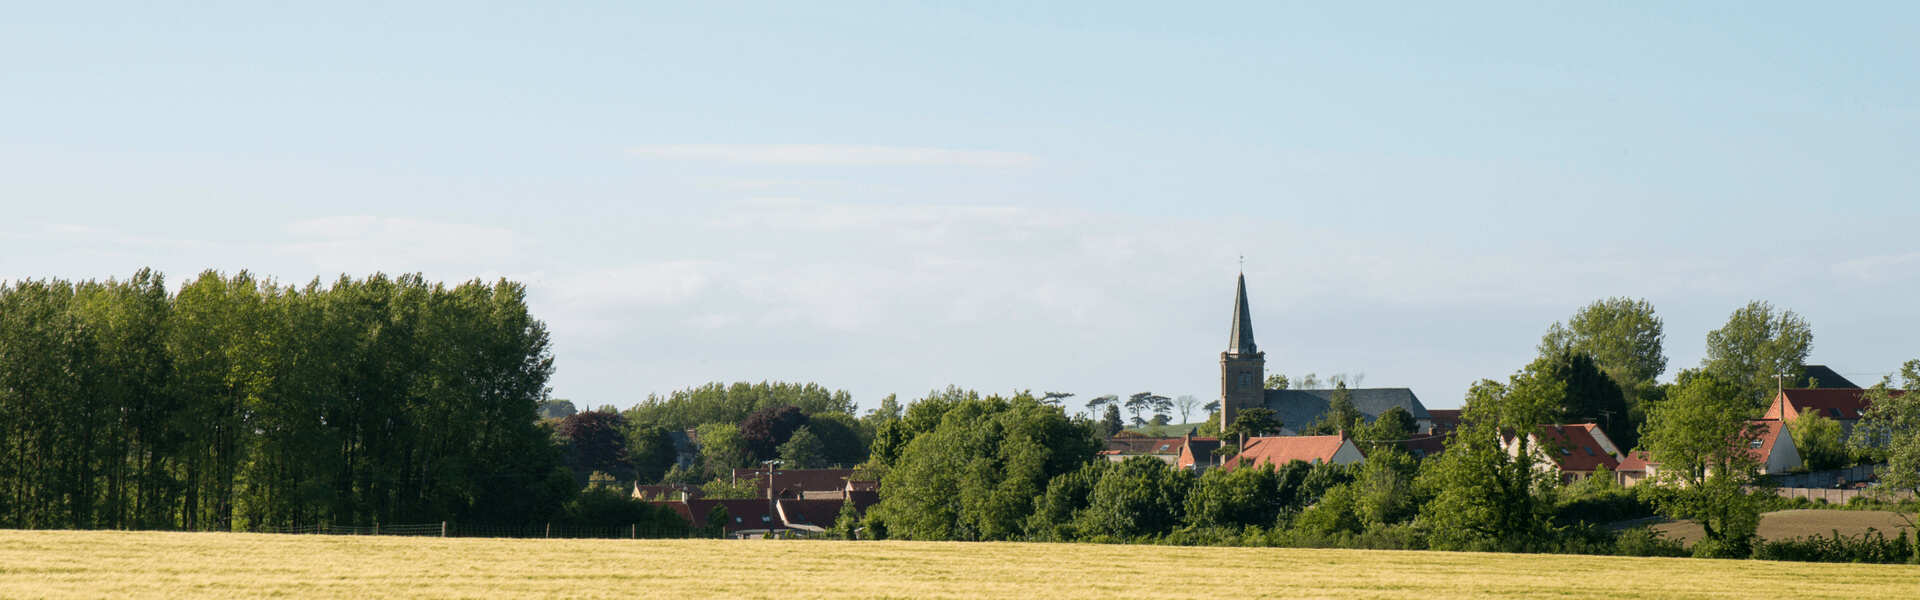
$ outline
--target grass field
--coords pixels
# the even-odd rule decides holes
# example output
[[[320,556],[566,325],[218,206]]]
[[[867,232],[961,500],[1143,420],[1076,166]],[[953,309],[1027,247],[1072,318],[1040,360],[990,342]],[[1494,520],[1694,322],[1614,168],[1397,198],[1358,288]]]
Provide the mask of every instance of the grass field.
[[[1256,598],[1885,598],[1920,598],[1920,567],[1464,553],[1036,544],[673,540],[519,540],[132,532],[0,531],[0,598],[182,597],[411,598],[543,597],[566,598]]]
[[[1852,536],[1864,533],[1870,528],[1886,533],[1890,538],[1906,527],[1906,523],[1892,512],[1879,511],[1829,510],[1788,510],[1764,514],[1757,533],[1762,539],[1779,540],[1812,536],[1830,536],[1836,530],[1843,535]],[[1664,532],[1668,537],[1690,543],[1702,536],[1702,528],[1696,523],[1683,521],[1654,524],[1653,528]]]

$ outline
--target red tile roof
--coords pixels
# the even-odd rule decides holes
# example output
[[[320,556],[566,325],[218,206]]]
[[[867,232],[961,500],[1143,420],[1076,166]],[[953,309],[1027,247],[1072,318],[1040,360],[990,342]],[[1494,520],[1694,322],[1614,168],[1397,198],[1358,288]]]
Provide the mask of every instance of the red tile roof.
[[[798,528],[828,528],[833,527],[845,500],[834,499],[832,500],[779,500],[777,507],[780,516],[786,526]]]
[[[1461,422],[1461,409],[1428,409],[1433,429],[1442,433],[1457,429]]]
[[[1659,463],[1651,460],[1650,454],[1646,451],[1642,450],[1636,450],[1631,452],[1621,460],[1615,471],[1625,471],[1642,472],[1646,471],[1649,465],[1658,465]]]
[[[1310,463],[1330,463],[1347,439],[1344,435],[1325,435],[1320,436],[1278,436],[1249,438],[1239,454],[1233,459],[1228,460],[1225,468],[1231,470],[1239,465],[1243,459],[1251,460],[1253,465],[1268,464],[1283,466],[1296,459]]]
[[[1106,440],[1106,451],[1116,454],[1128,455],[1147,454],[1177,454],[1179,445],[1183,443],[1184,438],[1174,437],[1114,437]]]
[[[1810,410],[1818,411],[1821,416],[1838,420],[1859,420],[1869,403],[1866,399],[1864,389],[1821,389],[1791,389],[1783,390],[1777,394],[1764,417],[1768,419],[1785,420],[1792,419]],[[1897,397],[1905,392],[1891,389],[1890,393]]]
[[[1764,465],[1774,446],[1780,436],[1786,429],[1783,421],[1771,419],[1749,421],[1749,423],[1758,423],[1764,427],[1761,433],[1759,446],[1751,447],[1749,453],[1756,460]]]
[[[848,479],[855,471],[851,469],[776,469],[771,472],[772,485],[781,498],[800,498],[807,492],[840,491],[845,489]],[[768,471],[764,469],[735,469],[733,474],[736,481],[750,478],[760,493],[764,494],[768,485]]]
[[[716,505],[726,505],[729,521],[724,527],[725,532],[730,533],[742,530],[780,528],[785,526],[776,527],[773,514],[769,513],[770,503],[765,499],[700,499],[683,502],[651,502],[650,504],[672,508],[696,527],[705,527],[707,523],[706,519]]]
[[[1607,451],[1608,444],[1603,444],[1600,440],[1604,433],[1599,433],[1598,425],[1588,424],[1572,425],[1542,425],[1536,431],[1535,438],[1541,449],[1554,459],[1563,471],[1591,472],[1604,465],[1613,470],[1619,469],[1620,459]]]

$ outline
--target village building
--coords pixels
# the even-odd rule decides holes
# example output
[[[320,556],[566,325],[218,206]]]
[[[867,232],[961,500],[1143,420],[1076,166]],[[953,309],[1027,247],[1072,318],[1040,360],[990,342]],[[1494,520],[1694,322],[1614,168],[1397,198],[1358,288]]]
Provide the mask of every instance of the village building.
[[[1537,468],[1556,471],[1562,483],[1574,483],[1592,478],[1602,466],[1609,471],[1618,471],[1621,463],[1621,452],[1599,426],[1592,424],[1564,425],[1540,425],[1529,437],[1528,446],[1538,459]],[[1505,434],[1502,441],[1508,453],[1517,455],[1520,446],[1516,436]]]
[[[676,498],[660,499],[657,488],[692,487],[688,486],[636,486],[635,498],[642,498],[643,491],[651,504],[668,507],[697,527],[706,527],[708,516],[717,505],[726,507],[728,519],[723,528],[726,535],[735,537],[796,532],[805,534],[822,532],[834,525],[844,504],[851,502],[860,514],[879,502],[878,481],[851,481],[854,471],[850,469],[737,469],[732,473],[736,481],[753,481],[760,497],[747,499],[706,499],[692,493],[681,494]]]
[[[1177,450],[1176,458],[1174,464],[1176,468],[1190,470],[1197,474],[1202,472],[1206,469],[1223,463],[1225,458],[1220,456],[1215,452],[1223,445],[1217,437],[1189,437],[1183,439]]]
[[[1296,460],[1315,465],[1322,464],[1349,465],[1363,462],[1366,456],[1350,438],[1343,434],[1318,436],[1268,436],[1248,438],[1238,454],[1231,460],[1225,461],[1221,468],[1231,471],[1242,466],[1257,466],[1270,464],[1277,468]]]
[[[1759,438],[1749,442],[1748,454],[1759,464],[1761,474],[1771,475],[1784,474],[1803,465],[1802,457],[1786,423],[1776,419],[1761,419],[1748,422],[1761,425]],[[1644,450],[1634,450],[1623,457],[1615,469],[1617,482],[1629,486],[1658,476],[1661,463]]]
[[[1179,448],[1187,438],[1179,437],[1150,437],[1124,431],[1106,440],[1106,448],[1099,452],[1100,456],[1112,462],[1120,462],[1136,456],[1150,456],[1175,465],[1179,456]]]
[[[1254,337],[1243,273],[1238,280],[1228,349],[1221,354],[1221,426],[1229,427],[1239,412],[1248,408],[1261,407],[1271,410],[1282,421],[1282,435],[1296,435],[1299,431],[1320,421],[1337,390],[1323,389],[1265,389],[1264,353],[1259,350]],[[1404,388],[1349,388],[1351,402],[1368,424],[1374,421],[1384,412],[1396,406],[1405,410],[1415,419],[1415,432],[1431,429],[1432,417],[1411,390]]]
[[[1868,390],[1856,388],[1810,388],[1806,389],[1785,389],[1778,392],[1763,417],[1767,419],[1790,421],[1805,415],[1814,414],[1837,421],[1841,427],[1843,436],[1850,436],[1855,426],[1865,415],[1870,403],[1866,395]],[[1905,394],[1903,390],[1890,390],[1889,394],[1895,398]]]

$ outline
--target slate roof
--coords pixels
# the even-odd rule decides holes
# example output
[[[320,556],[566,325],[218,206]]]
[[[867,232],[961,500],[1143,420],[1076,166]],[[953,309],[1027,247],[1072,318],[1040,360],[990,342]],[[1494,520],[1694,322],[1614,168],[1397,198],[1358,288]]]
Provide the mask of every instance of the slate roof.
[[[1803,365],[1803,373],[1809,380],[1809,385],[1817,384],[1819,388],[1859,388],[1860,386],[1850,381],[1827,366],[1821,365]]]
[[[1252,355],[1258,353],[1257,347],[1255,343],[1248,304],[1244,274],[1240,274],[1238,281],[1233,320],[1227,353],[1238,355]]]
[[[1213,452],[1221,447],[1222,443],[1215,437],[1194,437],[1190,438],[1184,438],[1179,446],[1179,456],[1176,461],[1176,466],[1182,468],[1189,468],[1197,464],[1208,465],[1213,464],[1216,459]]]
[[[1324,414],[1335,389],[1304,389],[1265,390],[1265,404],[1283,423],[1282,435],[1296,435],[1299,429],[1312,425]],[[1361,388],[1350,390],[1353,404],[1362,414],[1366,422],[1371,423],[1383,412],[1395,405],[1407,410],[1415,420],[1432,419],[1431,415],[1409,388]]]

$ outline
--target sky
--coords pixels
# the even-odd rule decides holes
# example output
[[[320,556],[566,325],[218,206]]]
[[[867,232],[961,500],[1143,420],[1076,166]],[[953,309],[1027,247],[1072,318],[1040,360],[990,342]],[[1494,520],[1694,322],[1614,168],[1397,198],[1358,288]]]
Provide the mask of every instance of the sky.
[[[1701,361],[1706,334],[1752,300],[1802,315],[1816,334],[1811,359],[1865,384],[1920,355],[1920,244],[1920,9],[1911,3],[1185,3],[370,3],[336,2],[313,8],[265,4],[15,3],[0,8],[0,280],[122,278],[150,266],[177,284],[204,270],[248,271],[287,283],[412,272],[443,282],[505,278],[527,284],[531,311],[552,331],[553,397],[615,407],[712,381],[806,381],[849,391],[863,407],[952,385],[983,391],[1217,397],[1237,272],[1245,271],[1256,335],[1271,374],[1364,373],[1365,387],[1410,387],[1429,408],[1457,407],[1470,384],[1523,368],[1545,329],[1601,297],[1646,298],[1665,321],[1668,377]]]

